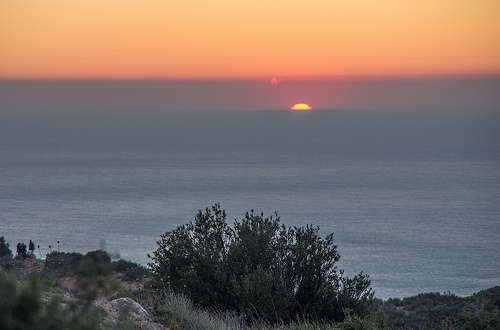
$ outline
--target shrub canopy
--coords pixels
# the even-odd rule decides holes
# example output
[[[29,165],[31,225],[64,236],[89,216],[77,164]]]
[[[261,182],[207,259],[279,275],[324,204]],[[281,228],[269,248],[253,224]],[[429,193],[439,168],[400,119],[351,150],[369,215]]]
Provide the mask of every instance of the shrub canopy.
[[[0,239],[0,259],[12,259],[13,255],[11,250],[10,247],[9,243],[6,242],[4,236],[1,236]]]
[[[322,239],[318,227],[308,225],[304,227],[288,227],[280,224],[280,219],[277,215],[265,218],[262,213],[247,212],[241,221],[235,221],[233,227],[228,226],[225,212],[217,203],[211,209],[207,208],[204,213],[200,210],[193,221],[162,234],[158,243],[158,249],[149,256],[152,261],[149,265],[154,273],[153,283],[156,288],[184,293],[200,306],[235,310],[251,320],[259,318],[272,322],[283,322],[308,318],[338,321],[344,320],[346,308],[360,315],[366,314],[373,300],[373,292],[367,275],[361,273],[352,278],[344,277],[343,272],[337,269],[336,263],[340,258],[331,233]]]

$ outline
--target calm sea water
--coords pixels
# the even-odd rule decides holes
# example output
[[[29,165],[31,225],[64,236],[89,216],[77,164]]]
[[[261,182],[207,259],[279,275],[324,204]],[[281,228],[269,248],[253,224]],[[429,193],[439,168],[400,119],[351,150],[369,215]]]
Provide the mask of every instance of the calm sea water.
[[[35,252],[42,255],[52,250],[85,252],[102,247],[127,259],[147,265],[147,254],[155,250],[160,234],[192,220],[198,210],[220,202],[230,220],[242,218],[245,212],[254,209],[267,215],[277,211],[285,225],[319,224],[324,234],[333,232],[341,257],[339,267],[351,275],[360,271],[370,274],[376,295],[381,298],[410,296],[421,292],[446,291],[465,296],[500,283],[500,111],[470,110],[350,110],[298,112],[285,111],[89,112],[0,113],[0,234],[15,248],[18,242],[34,241],[41,248]]]

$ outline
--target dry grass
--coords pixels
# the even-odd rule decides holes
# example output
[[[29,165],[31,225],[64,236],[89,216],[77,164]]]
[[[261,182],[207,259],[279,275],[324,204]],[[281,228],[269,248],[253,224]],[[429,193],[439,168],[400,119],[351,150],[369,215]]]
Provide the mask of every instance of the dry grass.
[[[202,308],[195,306],[185,295],[164,291],[153,299],[148,294],[139,299],[141,304],[155,315],[156,320],[171,329],[213,330],[313,330],[331,330],[335,329],[333,325],[327,324],[319,324],[307,322],[297,322],[285,325],[273,325],[257,320],[250,326],[245,323],[243,317],[239,316],[234,313],[227,311],[220,311]]]

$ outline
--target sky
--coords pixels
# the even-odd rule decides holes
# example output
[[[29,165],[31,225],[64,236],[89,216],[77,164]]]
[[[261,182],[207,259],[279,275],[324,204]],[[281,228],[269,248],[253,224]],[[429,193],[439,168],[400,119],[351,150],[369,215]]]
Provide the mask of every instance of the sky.
[[[485,75],[500,74],[500,0],[306,0],[75,0],[0,0],[0,78],[99,79],[142,79],[157,78],[170,79],[290,77],[364,77],[395,76],[399,77]]]
[[[500,0],[488,0],[207,0],[0,0],[0,110],[93,108],[99,109],[289,109],[296,103],[307,103],[314,109],[423,108],[500,108]],[[274,76],[279,83],[274,87],[269,83]],[[144,81],[132,86],[123,81]],[[28,82],[42,80],[45,84]]]

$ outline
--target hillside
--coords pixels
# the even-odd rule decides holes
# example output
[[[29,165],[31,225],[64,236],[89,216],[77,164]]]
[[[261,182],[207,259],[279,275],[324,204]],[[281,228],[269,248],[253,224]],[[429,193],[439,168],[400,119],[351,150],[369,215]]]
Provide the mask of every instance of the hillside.
[[[256,320],[251,327],[239,316],[230,312],[208,310],[194,306],[185,296],[168,291],[159,292],[149,287],[150,273],[145,267],[123,260],[112,261],[105,251],[97,250],[86,254],[57,252],[50,253],[45,260],[2,258],[0,264],[0,291],[3,297],[18,297],[7,300],[0,300],[0,324],[28,321],[26,329],[38,329],[44,324],[51,329],[186,329],[289,329],[283,326],[272,326],[264,320]],[[429,329],[500,329],[500,285],[466,297],[459,297],[451,293],[425,293],[401,299],[377,300],[372,315],[362,318],[349,314],[343,323],[329,324],[301,322],[293,324],[292,329]],[[16,310],[23,312],[16,318]],[[4,312],[10,308],[10,317]]]

